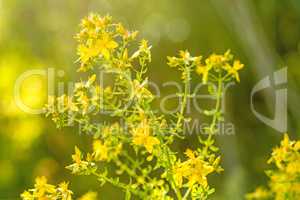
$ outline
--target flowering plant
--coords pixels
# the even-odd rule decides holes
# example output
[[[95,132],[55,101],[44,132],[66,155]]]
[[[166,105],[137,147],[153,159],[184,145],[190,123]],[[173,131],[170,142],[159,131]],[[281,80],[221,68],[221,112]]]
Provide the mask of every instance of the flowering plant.
[[[269,185],[269,189],[263,187],[259,187],[252,193],[247,194],[246,197],[249,200],[267,200],[271,199],[282,200],[287,200],[289,199],[294,200],[299,199],[300,195],[300,141],[291,141],[286,133],[279,147],[274,148],[270,158],[268,161],[269,164],[273,163],[275,165],[275,169],[266,171],[267,176],[270,178]]]
[[[221,101],[224,91],[224,84],[235,80],[240,81],[238,71],[244,67],[238,60],[233,60],[232,54],[228,51],[221,55],[213,54],[203,61],[201,56],[191,56],[188,51],[180,51],[177,57],[168,57],[168,65],[180,71],[184,89],[182,93],[177,94],[181,99],[179,111],[174,115],[169,116],[155,112],[152,103],[155,96],[150,90],[146,74],[151,58],[151,47],[146,40],[137,41],[137,32],[126,30],[122,24],[114,22],[110,16],[101,17],[95,14],[91,14],[81,22],[81,29],[76,38],[78,42],[79,67],[78,71],[88,73],[89,77],[87,81],[82,81],[75,83],[73,94],[51,97],[46,107],[46,115],[52,118],[59,128],[75,124],[79,125],[80,131],[93,136],[92,152],[83,153],[79,147],[75,147],[75,152],[72,156],[73,163],[65,167],[75,175],[91,175],[97,178],[101,186],[107,183],[119,188],[124,192],[125,199],[147,199],[151,200],[192,199],[206,199],[215,191],[208,183],[207,177],[213,173],[218,173],[224,171],[220,165],[221,158],[218,154],[218,149],[214,144],[214,136],[218,131],[218,123],[222,121]],[[184,135],[184,124],[191,120],[185,116],[187,100],[196,96],[190,90],[192,74],[195,70],[202,79],[202,83],[210,84],[207,91],[216,98],[216,104],[214,110],[207,110],[203,113],[211,118],[211,123],[205,127],[205,135],[201,136],[198,133],[199,146],[193,150],[188,148],[183,155],[173,150],[172,145],[175,140],[184,140],[188,136]],[[25,200],[46,199],[57,199],[68,200],[72,199],[72,193],[67,188],[67,184],[61,184],[57,187],[47,184],[45,178],[38,178],[34,189],[26,191],[20,196]],[[96,81],[101,78],[94,73],[95,68],[113,74],[113,83],[108,86],[99,86]],[[86,194],[84,200],[96,198],[94,194]],[[121,120],[126,126],[122,127]],[[110,118],[105,122],[104,118]]]

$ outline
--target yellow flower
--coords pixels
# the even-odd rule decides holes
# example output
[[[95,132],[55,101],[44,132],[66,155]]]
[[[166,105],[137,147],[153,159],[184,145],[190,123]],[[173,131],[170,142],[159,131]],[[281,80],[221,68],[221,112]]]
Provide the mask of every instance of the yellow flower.
[[[289,149],[290,147],[290,143],[291,145],[288,134],[284,134],[284,137],[282,141],[281,142],[281,146],[286,149]]]
[[[187,51],[179,51],[179,56],[181,57],[185,64],[186,64],[190,63],[188,62],[191,61],[192,58],[189,52]]]
[[[176,184],[181,188],[183,183],[183,179],[186,175],[189,170],[189,166],[186,164],[178,163],[173,169],[173,173]]]
[[[47,183],[47,179],[44,177],[37,177],[35,181],[34,189],[31,189],[21,194],[21,198],[24,200],[50,200],[48,199],[72,200],[72,191],[68,189],[68,183],[64,182],[60,184],[58,185],[60,186],[55,186]]]
[[[192,159],[196,159],[195,158],[194,152],[190,149],[187,149],[185,152],[185,154],[188,158],[194,160]]]
[[[300,141],[296,141],[296,143],[294,145],[294,149],[295,151],[299,151],[300,149]]]
[[[191,166],[192,166],[190,169],[190,174],[188,178],[189,182],[188,183],[191,188],[195,183],[197,183],[201,185],[206,187],[207,185],[207,175],[213,172],[214,170],[215,169],[211,166],[207,164],[203,161],[199,159],[195,159],[197,160],[194,160]]]
[[[300,195],[300,184],[299,180],[300,164],[300,154],[298,146],[300,141],[290,141],[290,140],[287,134],[285,134],[283,139],[280,144],[280,146],[275,148],[272,153],[271,157],[267,163],[275,163],[277,168],[267,171],[267,176],[268,174],[270,180],[269,183],[269,192],[267,193],[259,188],[253,193],[247,195],[248,199],[263,199],[264,196],[268,194],[270,195],[268,199],[274,199],[278,200],[289,199],[299,199]]]
[[[111,50],[112,50],[118,47],[118,43],[113,40],[109,34],[105,33],[104,33],[101,39],[97,40],[94,48],[98,50],[99,50],[99,52],[105,59],[109,59],[110,57]]]
[[[65,182],[63,182],[59,184],[59,189],[60,187],[61,192],[65,193],[69,191],[68,188],[69,183]]]
[[[133,144],[137,145],[141,145],[144,146],[149,153],[152,153],[153,149],[154,146],[160,144],[160,141],[155,137],[150,135],[150,128],[149,124],[145,121],[145,122],[141,124],[142,125],[138,127],[133,130]]]
[[[56,193],[56,189],[55,186],[48,184],[47,181],[46,177],[42,176],[44,177],[37,177],[35,181],[35,186],[34,184],[35,190],[34,195],[35,195],[40,198],[45,198],[46,195],[50,193],[50,194],[54,194]]]
[[[206,64],[209,65],[219,65],[226,61],[226,58],[222,55],[213,54],[209,56],[205,61]]]
[[[97,200],[97,193],[95,192],[89,192],[85,194],[78,199],[79,200]]]
[[[82,63],[86,63],[91,59],[95,57],[99,54],[99,50],[95,48],[86,46],[81,44],[82,45],[79,45],[77,50],[78,52],[79,57],[80,55],[80,59]]]
[[[72,196],[73,192],[68,189],[68,187],[69,183],[65,182],[61,182],[63,183],[60,183],[58,187],[58,191],[60,192],[62,196],[62,200],[72,200]]]
[[[225,63],[230,61],[231,59],[232,61],[233,56],[231,55],[230,50],[228,50],[223,54],[225,55],[214,54],[210,55],[205,61],[206,64],[209,65],[213,66],[214,67],[223,67],[221,66],[225,64]]]
[[[288,174],[298,174],[300,171],[300,160],[299,160],[300,158],[298,157],[298,160],[295,161],[287,164],[286,170]]]
[[[149,153],[152,153],[153,149],[153,146],[159,144],[160,142],[156,137],[144,135],[135,135],[133,141],[134,144],[139,145],[143,145]]]
[[[149,49],[148,42],[148,41],[144,39],[142,40],[141,40],[139,48],[141,51],[147,51]]]
[[[78,54],[80,57],[81,62],[84,64],[91,60],[92,59],[100,55],[102,55],[105,59],[109,59],[112,50],[118,47],[118,43],[113,40],[111,36],[107,33],[103,33],[102,37],[100,39],[96,39],[90,40],[90,43],[88,44],[80,44],[78,47]],[[89,44],[92,42],[94,44]]]
[[[47,180],[46,177],[42,176],[43,177],[37,177],[35,180],[35,187],[38,188],[42,188],[47,184]]]
[[[132,83],[133,90],[132,91],[132,95],[136,97],[138,98],[136,99],[145,99],[152,98],[153,95],[152,94],[147,88],[148,87],[146,87],[148,83],[146,82],[148,81],[143,81],[145,82],[141,83],[137,80],[134,80]]]
[[[241,64],[239,60],[235,60],[232,67],[228,65],[225,66],[226,69],[228,73],[229,74],[233,75],[238,82],[240,82],[240,80],[238,72],[240,70],[244,67],[244,64]]]
[[[208,80],[209,72],[211,69],[212,68],[211,65],[207,66],[205,65],[201,65],[201,64],[197,66],[196,71],[199,75],[202,75],[202,81],[205,85],[206,84]]]
[[[262,187],[258,187],[254,192],[246,195],[246,199],[249,200],[267,199],[270,198],[270,192],[264,188]]]
[[[103,161],[108,159],[108,147],[99,140],[95,140],[93,144],[93,148],[95,156],[95,160],[98,161]]]
[[[281,142],[281,146],[279,147],[274,148],[272,154],[271,158],[268,161],[268,163],[270,163],[274,162],[279,169],[283,169],[284,167],[283,163],[286,159],[289,153],[289,150],[293,150],[292,149],[294,142],[290,142],[289,138],[287,134],[286,135],[285,133],[284,138]]]
[[[111,21],[112,17],[108,15],[103,17],[101,17],[98,15],[93,13],[88,16],[89,17],[84,18],[81,22],[81,26],[84,32],[86,30],[91,30],[102,29],[106,27]]]
[[[30,192],[26,191],[21,194],[21,198],[24,200],[34,200],[34,197],[33,196]]]
[[[75,154],[72,155],[72,159],[76,164],[80,164],[82,160],[81,161],[82,157],[82,154],[80,150],[76,145],[75,147]]]
[[[82,173],[82,172],[86,172],[89,168],[90,167],[94,165],[95,164],[91,162],[90,156],[91,155],[87,154],[86,161],[83,156],[83,155],[80,150],[76,145],[75,147],[75,152],[72,156],[72,160],[76,163],[74,163],[70,165],[66,166],[66,170],[67,169],[71,170],[73,174]]]
[[[183,178],[187,179],[188,181],[188,186],[191,188],[195,184],[199,184],[205,187],[207,186],[207,175],[208,175],[214,171],[215,171],[215,168],[208,163],[203,160],[194,152],[190,149],[185,150],[185,155],[189,158],[185,162],[181,162],[177,163],[173,169],[174,178],[178,186],[181,187],[183,183]]]

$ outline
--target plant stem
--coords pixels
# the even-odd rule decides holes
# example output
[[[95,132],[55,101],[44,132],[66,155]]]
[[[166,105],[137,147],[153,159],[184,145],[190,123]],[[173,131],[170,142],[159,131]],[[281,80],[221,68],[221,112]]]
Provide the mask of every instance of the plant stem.
[[[181,199],[183,200],[187,199],[190,193],[191,189],[192,188],[188,188],[188,189],[185,194],[183,198]]]
[[[223,79],[219,78],[218,80],[218,84],[217,97],[215,109],[215,113],[213,117],[212,124],[211,122],[210,128],[212,131],[213,127],[214,129],[218,120],[219,116],[218,116],[220,111],[218,110],[220,110],[222,95],[222,87],[223,87],[222,83]]]
[[[223,80],[219,75],[217,87],[216,101],[214,113],[212,121],[209,127],[209,135],[207,139],[207,141],[210,141],[214,132],[215,126],[216,128],[216,124],[219,120],[219,117],[221,104],[223,84]],[[198,140],[201,141],[201,138],[198,134]]]
[[[180,129],[182,125],[182,121],[184,120],[184,115],[183,117],[186,108],[187,102],[187,100],[190,94],[190,85],[191,71],[190,66],[185,66],[184,71],[185,69],[185,75],[186,75],[184,83],[185,83],[185,87],[183,97],[183,99],[181,103],[180,111],[176,124],[175,129],[173,129],[173,133],[179,136],[177,133]],[[172,175],[169,175],[169,178],[171,182],[171,185],[176,195],[178,200],[183,200],[182,195]],[[169,170],[172,166],[171,167],[170,157],[168,149],[165,149],[166,151],[168,163],[169,167],[168,165]]]
[[[170,156],[168,148],[164,147],[163,148],[167,156],[167,160],[168,164],[167,169],[168,169],[167,174],[169,181],[170,179],[170,184],[172,187],[176,195],[178,200],[182,200],[182,196],[180,191],[180,187],[179,189],[172,175],[169,170],[171,170],[172,166],[170,165],[172,165],[170,161]]]
[[[179,117],[178,117],[174,131],[175,132],[176,132],[180,129],[182,125],[182,121],[184,118],[183,116],[186,108],[188,96],[190,95],[190,84],[191,72],[190,67],[185,67],[186,79],[184,82],[185,88],[184,87],[183,99],[180,106],[181,106],[180,109]]]

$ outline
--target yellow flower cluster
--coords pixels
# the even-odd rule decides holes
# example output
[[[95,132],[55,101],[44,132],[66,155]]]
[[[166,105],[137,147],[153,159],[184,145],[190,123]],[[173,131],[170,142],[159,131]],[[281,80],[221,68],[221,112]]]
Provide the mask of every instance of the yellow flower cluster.
[[[195,151],[195,152],[190,149],[187,149],[185,153],[188,159],[189,160],[187,160],[183,162],[178,162],[175,166],[173,170],[175,179],[178,185],[181,187],[183,186],[184,178],[188,180],[188,184],[187,182],[188,187],[192,188],[195,184],[199,184],[205,188],[208,184],[207,183],[207,176],[215,171],[218,172],[220,171],[219,166],[220,161],[220,157],[219,157],[212,162],[214,163],[210,163],[204,160],[199,153]]]
[[[168,65],[172,67],[178,67],[186,65],[198,64],[200,61],[202,57],[201,56],[197,57],[192,57],[188,51],[184,51],[180,50],[179,53],[178,57],[173,56],[173,57],[168,56],[167,58],[168,60]]]
[[[47,179],[44,177],[37,177],[35,181],[34,189],[30,189],[21,194],[21,198],[24,200],[72,200],[72,191],[68,189],[68,183],[64,182],[61,183],[57,186],[52,185],[47,183]]]
[[[196,70],[198,74],[202,76],[202,79],[203,83],[207,83],[209,79],[214,80],[215,76],[219,76],[220,75],[223,77],[228,78],[232,77],[236,79],[236,81],[240,82],[238,71],[242,69],[245,65],[241,64],[239,60],[234,60],[232,64],[233,56],[228,49],[223,55],[222,55],[218,54],[214,54],[210,55],[207,59],[206,58],[204,64],[200,62],[198,63],[197,68]]]
[[[167,57],[168,61],[167,65],[168,64],[171,67],[177,68],[178,70],[182,72],[182,76],[181,78],[185,81],[190,81],[190,77],[188,77],[188,75],[192,69],[200,63],[202,57],[201,56],[195,57],[191,56],[189,52],[187,51],[182,51],[182,49],[179,53],[178,57],[172,56],[174,57]],[[188,72],[187,70],[188,68]]]
[[[95,167],[95,163],[93,162],[93,158],[91,154],[88,153],[85,158],[80,150],[76,145],[75,148],[75,152],[72,156],[72,160],[75,162],[65,168],[71,170],[73,174],[90,174],[90,170],[91,170]]]
[[[140,125],[132,130],[133,138],[133,144],[137,145],[141,145],[144,146],[149,153],[152,153],[153,149],[154,146],[160,144],[160,142],[156,137],[152,136],[151,135],[151,128],[146,119]]]
[[[82,20],[81,27],[81,31],[76,37],[80,43],[78,47],[78,55],[80,56],[80,60],[82,64],[82,67],[95,58],[101,56],[105,58],[105,59],[109,59],[110,55],[119,44],[114,40],[114,36],[103,30],[107,28],[111,21],[111,17],[107,16],[102,18],[93,14]]]
[[[130,57],[128,55],[128,50],[129,51],[126,47],[129,43],[135,39],[138,33],[137,31],[129,31],[124,28],[122,24],[118,23],[113,23],[110,16],[101,17],[95,14],[91,14],[86,18],[82,20],[80,27],[81,27],[81,31],[77,34],[76,38],[79,43],[77,50],[79,56],[79,60],[81,64],[80,70],[84,71],[92,67],[95,61],[105,62],[121,68],[132,67],[131,61],[141,55],[138,54],[144,53],[147,54],[148,60],[150,60],[149,48],[146,40],[142,40],[140,45],[140,49],[136,52]]]
[[[72,161],[73,159],[74,163],[66,167],[68,169],[72,171],[72,173],[77,174],[88,174],[92,172],[96,165],[95,162],[102,161],[109,161],[112,159],[117,158],[117,157],[120,153],[122,149],[122,143],[114,144],[111,143],[112,141],[108,139],[107,141],[103,142],[99,139],[95,139],[93,143],[93,152],[91,153],[87,153],[85,157],[84,157],[82,153],[78,147],[75,147],[75,152],[72,156]]]
[[[268,161],[268,163],[274,163],[277,169],[265,171],[270,178],[269,185],[269,190],[265,189],[259,188],[253,193],[251,193],[246,196],[248,200],[261,199],[269,199],[284,200],[289,199],[293,200],[300,199],[300,141],[291,141],[286,133],[284,138],[281,142],[280,146],[275,148],[272,153],[271,157]]]
[[[104,143],[99,139],[98,139],[94,141],[93,146],[93,157],[95,161],[109,161],[113,158],[116,158],[120,153],[122,149],[122,143],[116,144],[112,144],[109,140],[104,142]]]
[[[91,59],[95,57],[100,55],[104,57],[105,59],[109,59],[110,55],[114,49],[118,47],[118,43],[115,42],[109,34],[105,33],[103,33],[100,38],[94,40],[96,41],[88,43],[85,45],[79,45],[78,49],[78,53],[82,62],[82,63],[86,63]]]
[[[183,71],[184,66],[189,66],[196,67],[196,71],[202,78],[202,83],[206,83],[210,81],[214,82],[220,77],[227,81],[233,78],[240,83],[239,73],[237,72],[245,66],[238,60],[233,60],[233,56],[230,52],[230,49],[223,54],[212,54],[202,62],[202,56],[192,57],[188,51],[180,51],[178,57],[168,57],[168,65],[172,67],[176,67]]]

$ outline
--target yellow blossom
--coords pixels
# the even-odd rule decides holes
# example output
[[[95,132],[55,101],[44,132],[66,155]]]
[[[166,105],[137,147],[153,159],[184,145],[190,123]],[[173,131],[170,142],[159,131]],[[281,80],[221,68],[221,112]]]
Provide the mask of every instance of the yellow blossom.
[[[24,200],[34,200],[34,197],[33,196],[30,192],[26,191],[21,194],[21,198]]]
[[[191,188],[195,183],[199,183],[200,185],[207,186],[207,175],[213,172],[214,170],[215,169],[211,166],[207,164],[203,161],[199,159],[195,160],[190,169],[190,174],[188,178],[189,182],[188,183]]]
[[[210,57],[206,59],[205,62],[207,65],[219,65],[226,61],[225,57],[222,55],[213,54],[209,56]]]
[[[95,140],[93,144],[93,149],[95,156],[95,160],[98,161],[103,161],[108,159],[108,147],[99,140]]]
[[[208,81],[212,81],[212,82],[216,81],[220,78],[224,79],[224,81],[230,80],[225,78],[229,78],[234,77],[239,83],[240,81],[238,71],[242,69],[245,66],[239,62],[241,61],[237,60],[233,61],[233,65],[232,62],[233,56],[228,49],[223,55],[219,54],[213,54],[211,55],[206,59],[204,64],[200,62],[199,58],[197,62],[195,62],[197,67],[196,70],[197,73],[202,76],[202,81],[203,83],[207,83]]]
[[[195,158],[194,152],[190,149],[187,149],[185,152],[185,154],[188,158],[194,160],[192,159],[196,159]]]
[[[188,63],[191,59],[192,58],[189,52],[187,51],[179,51],[179,55],[187,65]]]
[[[75,147],[75,154],[72,155],[72,157],[73,161],[77,164],[80,164],[81,163],[82,155],[81,151],[80,150],[76,145]]]
[[[63,182],[59,184],[59,187],[62,192],[67,192],[68,191],[68,187],[69,183],[65,182]]]
[[[102,33],[104,34],[100,37],[102,38],[92,40],[93,42],[93,44],[80,44],[78,47],[78,54],[80,57],[81,62],[84,64],[91,60],[92,59],[101,55],[106,59],[109,59],[112,50],[118,47],[118,43],[113,40],[111,36],[107,33]]]
[[[213,54],[208,57],[205,61],[206,65],[210,65],[216,67],[222,67],[225,63],[230,61],[230,59],[231,61],[233,56],[230,54],[230,50],[227,50],[224,54],[224,55],[217,54]]]
[[[53,185],[47,184],[47,180],[46,177],[42,176],[43,177],[37,177],[35,181],[35,187],[39,196],[42,196],[49,192],[50,193],[56,192],[55,191],[55,187]]]
[[[235,60],[232,67],[228,65],[227,66],[226,68],[228,72],[228,74],[233,75],[238,82],[240,82],[240,80],[238,72],[240,70],[244,67],[244,64],[241,64],[239,60]]]
[[[268,163],[274,163],[277,168],[270,170],[266,171],[266,173],[269,177],[270,181],[269,182],[269,190],[263,190],[259,188],[254,192],[246,195],[247,199],[251,200],[258,199],[256,200],[266,199],[265,196],[269,197],[268,199],[284,200],[285,199],[299,199],[300,195],[300,183],[299,179],[300,175],[300,154],[298,146],[298,141],[291,141],[286,133],[283,139],[280,144],[280,146],[275,148],[272,153]]]
[[[215,171],[215,168],[211,165],[203,160],[199,157],[197,157],[196,153],[191,150],[192,149],[187,149],[185,153],[188,158],[186,161],[177,163],[173,169],[174,177],[174,178],[177,184],[181,187],[183,182],[183,178],[187,179],[189,187],[193,187],[194,184],[199,184],[205,187],[207,186],[207,175],[208,175],[214,171]]]
[[[270,192],[264,188],[262,187],[258,187],[254,192],[246,195],[246,199],[249,200],[267,199],[270,197]]]
[[[104,33],[101,39],[97,40],[94,48],[98,49],[100,54],[106,59],[109,59],[110,57],[111,50],[112,50],[118,47],[118,43],[113,40],[109,34],[105,33]]]
[[[85,194],[78,199],[79,200],[97,200],[97,193],[95,192],[89,192]]]
[[[210,66],[208,66],[202,65],[201,64],[197,66],[196,71],[199,75],[202,75],[202,81],[205,85],[206,84],[208,80],[209,72],[210,71],[212,67]]]
[[[189,169],[189,166],[185,164],[179,163],[178,164],[174,166],[173,170],[173,174],[176,184],[181,188],[183,184],[183,179],[186,175]]]
[[[150,135],[150,128],[149,124],[145,121],[145,122],[141,124],[142,125],[134,129],[133,130],[133,144],[137,145],[141,145],[144,146],[149,153],[152,153],[153,149],[154,146],[160,144],[160,141],[155,137]]]
[[[79,45],[77,50],[78,52],[79,57],[80,55],[80,59],[82,63],[86,63],[91,59],[95,57],[99,54],[99,50],[98,50],[95,48],[88,47],[85,45],[81,45],[83,44]]]
[[[35,181],[34,189],[31,189],[21,194],[21,198],[24,200],[46,200],[50,199],[65,200],[72,200],[72,193],[73,192],[68,189],[68,184],[64,182],[60,184],[58,185],[60,186],[55,186],[47,183],[47,179],[44,177],[37,177]]]

